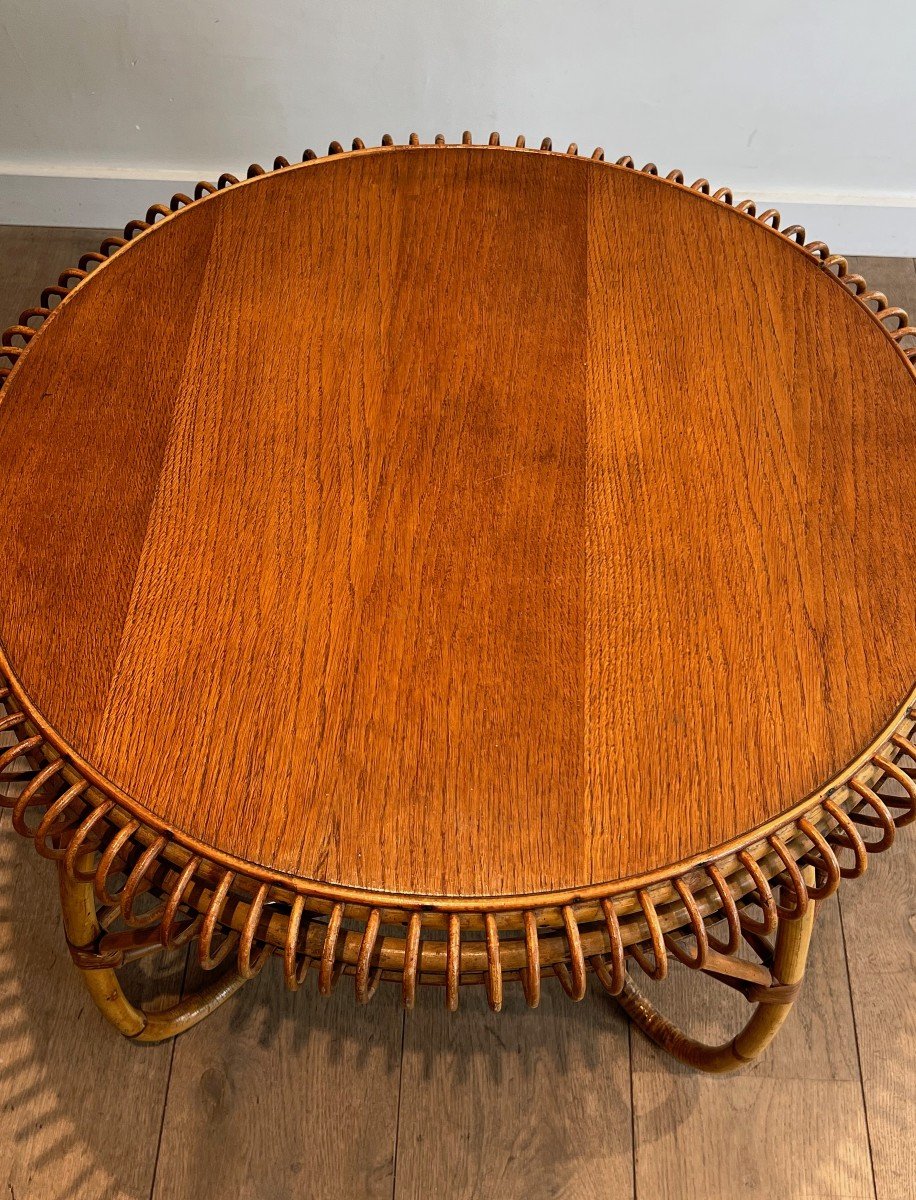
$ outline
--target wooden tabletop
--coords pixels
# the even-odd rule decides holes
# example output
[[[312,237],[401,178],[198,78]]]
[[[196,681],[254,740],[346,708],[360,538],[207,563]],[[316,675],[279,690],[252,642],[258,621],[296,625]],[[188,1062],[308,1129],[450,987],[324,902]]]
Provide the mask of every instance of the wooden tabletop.
[[[824,785],[893,722],[916,680],[914,373],[880,325],[834,278],[774,231],[698,193],[600,161],[496,147],[399,147],[329,158],[251,180],[170,216],[101,266],[52,313],[9,379],[0,403],[0,638],[10,671],[44,725],[110,793],[219,858],[326,884],[424,896],[508,897],[640,878],[748,836]]]

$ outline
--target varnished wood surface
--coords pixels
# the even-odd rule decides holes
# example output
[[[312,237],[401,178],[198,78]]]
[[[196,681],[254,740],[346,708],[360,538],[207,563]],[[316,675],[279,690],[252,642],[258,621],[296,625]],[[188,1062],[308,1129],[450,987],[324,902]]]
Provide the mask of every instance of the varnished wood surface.
[[[63,954],[53,868],[11,831],[8,815],[0,812],[0,865],[7,897],[0,925],[0,972],[5,1000],[0,1032],[0,1194],[13,1200],[161,1200],[175,1196],[222,1200],[227,1192],[256,1200],[292,1193],[315,1197],[387,1195],[491,1200],[493,1178],[504,1196],[570,1196],[580,1200],[683,1200],[687,1196],[801,1200],[912,1200],[914,1062],[912,969],[903,955],[895,972],[886,966],[903,945],[913,946],[913,870],[906,867],[912,838],[871,861],[866,877],[842,890],[845,948],[833,899],[820,912],[809,978],[792,1018],[768,1055],[742,1076],[708,1079],[688,1074],[633,1033],[632,1095],[619,1074],[618,1053],[629,1063],[619,1010],[594,989],[575,1007],[545,982],[544,1012],[526,1013],[513,998],[501,1016],[490,1014],[476,988],[457,1015],[440,1023],[438,995],[421,988],[414,1015],[388,1011],[385,988],[367,1008],[355,1010],[348,990],[318,1002],[313,986],[291,998],[274,970],[173,1047],[133,1047],[113,1039]],[[0,229],[0,309],[15,314],[46,278],[99,238],[94,232]],[[675,966],[656,1000],[701,1036],[714,1039],[733,1029],[747,1011],[742,1000]],[[874,286],[916,310],[916,266],[876,259],[857,265]],[[360,1121],[364,1099],[381,1111],[373,1134]],[[853,1030],[844,947],[853,984]]]
[[[702,197],[606,164],[502,149],[399,150],[342,157],[249,182],[182,212],[109,261],[47,321],[0,402],[0,637],[34,704],[88,763],[159,818],[217,851],[313,880],[396,891],[471,896],[581,887],[628,877],[706,852],[783,811],[840,770],[889,720],[915,681],[916,571],[908,530],[916,496],[912,376],[881,330],[842,288],[773,233]]]

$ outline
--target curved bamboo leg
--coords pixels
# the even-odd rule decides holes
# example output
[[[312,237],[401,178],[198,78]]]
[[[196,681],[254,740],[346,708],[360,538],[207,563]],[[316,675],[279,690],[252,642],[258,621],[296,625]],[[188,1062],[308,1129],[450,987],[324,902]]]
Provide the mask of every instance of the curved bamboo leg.
[[[92,960],[101,933],[92,884],[73,879],[61,862],[59,870],[62,916],[68,944],[84,983],[95,1005],[110,1023],[127,1038],[144,1043],[159,1042],[173,1037],[197,1024],[239,989],[246,980],[232,966],[207,986],[166,1010],[153,1013],[135,1005],[126,997],[113,966],[82,966],[82,962]]]
[[[617,1000],[639,1028],[669,1054],[686,1065],[705,1072],[724,1073],[743,1067],[758,1057],[772,1041],[791,1011],[804,975],[810,943],[816,905],[811,900],[804,915],[797,920],[780,919],[777,929],[772,969],[773,983],[771,989],[764,989],[753,1013],[741,1031],[731,1041],[714,1047],[691,1039],[659,1013],[628,977]]]

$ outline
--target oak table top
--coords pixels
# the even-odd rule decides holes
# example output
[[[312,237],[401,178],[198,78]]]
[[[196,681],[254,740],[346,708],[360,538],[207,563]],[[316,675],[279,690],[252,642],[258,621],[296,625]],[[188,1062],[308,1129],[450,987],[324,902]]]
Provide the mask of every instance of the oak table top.
[[[808,802],[903,719],[916,677],[914,371],[884,325],[817,258],[735,206],[642,172],[582,157],[492,146],[410,146],[336,155],[254,178],[180,208],[106,260],[50,314],[7,382],[0,405],[0,637],[8,672],[38,725],[101,790],[183,843],[259,879],[306,881],[320,892],[464,900],[501,909],[541,893],[579,897],[655,879],[742,843]]]

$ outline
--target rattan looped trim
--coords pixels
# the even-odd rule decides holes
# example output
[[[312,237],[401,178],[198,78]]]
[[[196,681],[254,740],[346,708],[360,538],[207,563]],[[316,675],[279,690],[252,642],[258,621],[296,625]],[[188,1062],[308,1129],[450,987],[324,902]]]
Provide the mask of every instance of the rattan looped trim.
[[[284,878],[253,865],[227,862],[168,829],[94,775],[33,712],[0,650],[0,733],[13,743],[0,749],[0,784],[17,786],[0,788],[0,807],[9,807],[16,832],[33,840],[40,855],[61,861],[71,878],[92,882],[107,928],[92,951],[79,948],[80,965],[114,966],[157,947],[172,950],[194,939],[200,964],[209,971],[234,954],[239,974],[249,979],[275,954],[281,957],[286,985],[295,991],[315,967],[320,994],[328,995],[342,974],[353,975],[357,1001],[368,1002],[382,979],[400,982],[404,1006],[412,1008],[418,983],[439,983],[449,1009],[457,1009],[461,985],[481,984],[494,1011],[502,1006],[506,983],[518,982],[530,1007],[538,1005],[544,971],[554,974],[572,1000],[584,997],[590,973],[612,996],[621,994],[631,958],[652,978],[664,979],[671,956],[695,969],[709,969],[714,956],[734,956],[743,939],[763,948],[780,919],[802,918],[811,903],[834,893],[842,879],[861,876],[871,855],[890,847],[898,828],[916,820],[916,689],[884,732],[847,770],[782,818],[701,860],[675,865],[641,881],[621,881],[574,895],[551,894],[467,901],[367,893]],[[62,274],[0,339],[0,390],[55,309],[103,263],[183,210],[241,182],[226,173],[150,209]],[[640,172],[724,205],[795,245],[823,270],[833,275],[877,322],[912,367],[916,362],[916,325],[820,241],[807,241],[803,226],[781,227],[780,215],[699,178],[688,187],[679,169],[663,177],[651,161]],[[351,152],[332,141],[327,157],[348,153],[379,153],[396,146],[389,134],[374,149],[354,138]],[[548,137],[530,151],[521,135],[513,148],[526,153],[556,153]],[[625,154],[608,169],[638,170]],[[253,163],[245,178],[254,179],[269,172]],[[304,151],[302,164],[321,162],[313,150]],[[289,160],[277,157],[271,170],[289,169]],[[138,902],[148,893],[154,904],[140,912]],[[814,884],[806,883],[801,867],[813,868]],[[421,147],[418,135],[411,133],[406,146]],[[91,853],[92,871],[79,864]],[[590,159],[605,162],[600,146]],[[496,132],[485,144],[500,147]],[[431,145],[448,146],[440,133]],[[475,145],[466,131],[460,145]],[[564,154],[579,156],[574,142]]]

